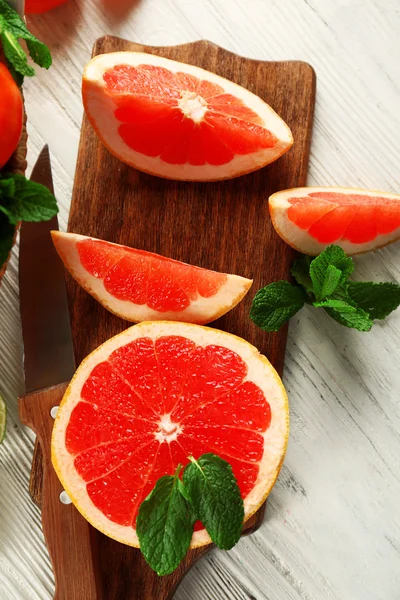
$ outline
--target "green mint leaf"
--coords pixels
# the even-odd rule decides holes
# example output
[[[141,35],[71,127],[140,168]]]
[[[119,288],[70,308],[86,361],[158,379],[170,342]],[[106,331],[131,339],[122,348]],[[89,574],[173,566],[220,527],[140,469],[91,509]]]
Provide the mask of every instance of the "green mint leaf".
[[[312,281],[310,276],[310,272],[311,257],[304,255],[299,258],[295,260],[291,269],[291,273],[296,280],[299,285],[303,286],[306,291],[312,293],[314,292],[313,287]]]
[[[322,290],[329,265],[332,265],[342,272],[340,284],[343,284],[353,271],[354,269],[354,264],[352,259],[346,255],[342,248],[332,245],[326,248],[319,256],[312,260],[310,267],[310,274],[313,284],[315,295],[317,300],[322,300]]]
[[[56,200],[52,193],[43,185],[33,182],[18,174],[5,174],[2,179],[2,186],[0,189],[0,211],[7,215],[10,222],[15,225],[20,221],[34,222],[50,220],[58,211]],[[12,179],[14,186],[13,194],[9,196],[11,187],[10,179]]]
[[[33,61],[40,66],[47,69],[51,66],[52,60],[50,52],[46,45],[39,41],[27,28],[23,20],[16,11],[11,8],[4,0],[0,0],[0,35],[6,57],[13,69],[23,75],[31,76],[35,74],[34,69],[27,64],[26,56],[24,51],[18,43],[19,38],[26,41],[29,53]]]
[[[160,478],[152,491],[140,506],[137,519],[136,529],[139,539],[141,551],[150,567],[160,575],[167,575],[174,571],[185,556],[189,548],[192,536],[195,519],[191,505],[181,492],[178,484],[180,465],[174,476],[165,476]]]
[[[360,331],[368,331],[372,328],[373,322],[370,318],[369,314],[362,309],[351,304],[343,300],[333,299],[329,299],[324,301],[314,303],[314,306],[324,308],[328,315],[341,324],[347,327],[356,329]]]
[[[12,175],[7,178],[5,178],[0,175],[0,202],[2,197],[14,197],[15,195],[15,181]]]
[[[30,56],[35,63],[41,67],[47,69],[51,66],[52,62],[52,58],[48,47],[34,36],[28,32],[29,36],[26,34],[22,36],[26,41],[27,46]]]
[[[307,295],[303,289],[283,280],[271,284],[259,290],[255,296],[251,308],[250,317],[257,326],[269,332],[277,331],[285,323],[302,308],[304,304],[308,299]]]
[[[22,75],[25,76],[33,76],[35,73],[34,69],[27,63],[27,58],[25,53],[19,44],[17,38],[8,30],[2,32],[0,37],[5,55],[7,59],[14,69]]]
[[[238,541],[241,534],[244,517],[244,507],[239,488],[235,478],[230,464],[214,454],[210,453],[201,456],[197,461],[191,457],[191,462],[186,466],[183,476],[183,482],[189,493],[197,519],[201,520],[212,540],[220,549],[230,550]]]
[[[322,285],[320,298],[317,298],[317,300],[322,300],[333,294],[341,284],[343,275],[341,270],[337,268],[332,264],[329,264],[325,272],[324,280]]]
[[[0,272],[8,257],[10,252],[12,248],[15,234],[15,226],[10,223],[6,215],[0,212]]]
[[[396,283],[349,282],[347,289],[350,298],[362,309],[368,313],[371,319],[383,319],[400,306],[400,285]]]

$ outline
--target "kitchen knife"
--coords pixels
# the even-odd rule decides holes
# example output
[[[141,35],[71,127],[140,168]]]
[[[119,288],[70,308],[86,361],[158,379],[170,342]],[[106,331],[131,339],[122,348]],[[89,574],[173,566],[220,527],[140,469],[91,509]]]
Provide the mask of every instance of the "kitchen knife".
[[[25,396],[19,399],[20,420],[34,430],[40,442],[43,454],[42,525],[55,576],[56,589],[54,599],[59,600],[98,600],[101,596],[98,589],[90,541],[91,529],[88,523],[78,512],[66,496],[51,464],[51,435],[55,411],[65,392],[68,382],[75,370],[73,347],[70,327],[63,266],[53,246],[50,231],[59,227],[56,217],[49,221],[37,223],[22,223],[20,237],[19,274],[21,320],[24,349]],[[53,186],[49,152],[46,145],[41,152],[32,172],[31,180],[44,185],[53,193]]]

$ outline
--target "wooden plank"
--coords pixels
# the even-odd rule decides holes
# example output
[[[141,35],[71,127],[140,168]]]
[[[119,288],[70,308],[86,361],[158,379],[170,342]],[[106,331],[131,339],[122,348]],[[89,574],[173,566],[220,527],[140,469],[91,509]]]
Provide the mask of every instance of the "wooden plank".
[[[251,301],[256,289],[271,281],[288,277],[294,252],[275,234],[269,219],[267,200],[270,194],[280,189],[304,185],[306,181],[315,93],[315,76],[311,66],[301,62],[267,62],[245,59],[205,41],[171,47],[157,48],[135,44],[113,37],[103,37],[95,44],[94,54],[122,50],[130,50],[154,53],[209,69],[244,86],[263,98],[281,115],[291,128],[295,139],[294,147],[283,158],[266,168],[249,175],[229,181],[212,183],[194,183],[169,181],[143,174],[121,163],[104,148],[85,117],[83,123],[69,225],[71,231],[141,248],[215,270],[235,273],[255,279],[253,290],[238,307],[212,325],[241,336],[256,345],[282,373],[287,331],[283,330],[276,334],[266,334],[255,327],[249,319]],[[104,595],[107,600],[139,598],[144,600],[170,598],[176,586],[193,562],[207,550],[191,552],[182,567],[169,577],[159,578],[148,568],[139,552],[94,532],[95,543],[100,561]],[[109,313],[68,277],[68,292],[77,364],[102,342],[126,328],[128,324]],[[262,522],[263,510],[246,527],[251,530]],[[34,461],[35,471],[32,482],[39,477],[40,465]]]

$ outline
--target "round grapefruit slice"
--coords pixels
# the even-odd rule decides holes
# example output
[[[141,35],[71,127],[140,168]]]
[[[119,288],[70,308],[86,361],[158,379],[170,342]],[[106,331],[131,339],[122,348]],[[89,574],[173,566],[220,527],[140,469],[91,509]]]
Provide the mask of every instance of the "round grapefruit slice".
[[[80,285],[107,309],[123,319],[134,322],[162,319],[206,324],[220,317],[238,304],[251,287],[253,281],[236,275],[221,273],[190,265],[152,253],[76,234],[53,231],[52,235],[55,246],[67,269]]]
[[[256,95],[236,84],[200,68],[149,54],[130,52],[118,52],[95,56],[84,69],[82,87],[83,101],[87,116],[105,146],[121,160],[142,171],[162,177],[180,180],[217,180],[231,178],[259,169],[277,159],[291,147],[293,140],[289,128],[273,109]]]
[[[386,245],[400,238],[400,195],[381,192],[347,188],[309,188],[290,189],[273,194],[269,199],[269,209],[273,224],[278,234],[290,245],[303,253],[316,256],[330,244],[337,244],[349,255],[370,251]]]
[[[231,464],[243,497],[246,520],[258,509],[269,493],[278,475],[286,450],[288,435],[288,405],[286,393],[280,378],[266,358],[247,342],[231,334],[192,324],[161,321],[140,323],[109,340],[97,349],[82,362],[68,388],[58,411],[52,436],[52,462],[62,484],[76,507],[92,525],[110,537],[129,545],[139,546],[135,525],[139,506],[161,476],[174,473],[178,464],[186,465],[191,455],[197,458],[208,451],[217,454]],[[210,539],[201,523],[196,523],[191,547],[209,543]]]

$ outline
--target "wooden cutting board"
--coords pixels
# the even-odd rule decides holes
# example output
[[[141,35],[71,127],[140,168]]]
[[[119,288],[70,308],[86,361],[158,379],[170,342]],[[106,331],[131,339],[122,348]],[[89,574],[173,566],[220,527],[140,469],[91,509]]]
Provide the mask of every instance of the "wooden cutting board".
[[[68,231],[96,237],[150,251],[217,271],[234,273],[254,279],[253,287],[243,301],[233,310],[215,322],[213,326],[239,335],[254,344],[282,374],[287,333],[286,327],[276,334],[267,334],[256,327],[248,317],[253,296],[260,287],[276,280],[288,278],[294,252],[275,233],[269,217],[267,200],[270,194],[282,189],[305,185],[307,172],[315,96],[315,75],[311,66],[303,62],[266,62],[242,58],[207,41],[201,41],[173,47],[157,47],[145,46],[108,36],[97,40],[92,55],[115,51],[135,51],[146,52],[200,66],[238,83],[266,100],[290,126],[295,140],[293,148],[275,163],[252,174],[231,180],[213,183],[194,183],[170,181],[144,174],[122,163],[104,148],[85,116],[83,122]],[[172,597],[177,585],[190,567],[208,548],[190,552],[184,564],[172,575],[160,578],[147,566],[139,551],[113,541],[87,525],[90,530],[93,557],[99,577],[101,595],[104,600],[163,600]],[[77,364],[100,344],[130,325],[109,313],[68,276],[67,283],[71,320]],[[42,473],[40,452],[36,450],[31,481],[31,495],[40,503]],[[262,507],[245,527],[248,533],[259,526],[265,513]],[[68,569],[68,557],[62,557],[63,569]],[[79,539],[73,539],[70,547],[79,545]],[[80,577],[79,573],[70,573],[71,577]]]

